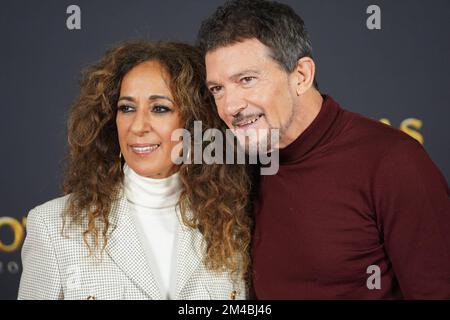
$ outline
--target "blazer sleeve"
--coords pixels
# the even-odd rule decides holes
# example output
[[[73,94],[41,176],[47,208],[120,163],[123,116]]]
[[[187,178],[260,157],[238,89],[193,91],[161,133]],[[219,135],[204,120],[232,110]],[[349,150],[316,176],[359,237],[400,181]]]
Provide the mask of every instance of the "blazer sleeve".
[[[27,235],[22,248],[22,258],[23,270],[20,282],[18,300],[44,300],[63,299],[63,294],[60,273],[54,248],[47,227],[42,216],[42,211],[35,207],[28,215],[26,228],[27,230]]]

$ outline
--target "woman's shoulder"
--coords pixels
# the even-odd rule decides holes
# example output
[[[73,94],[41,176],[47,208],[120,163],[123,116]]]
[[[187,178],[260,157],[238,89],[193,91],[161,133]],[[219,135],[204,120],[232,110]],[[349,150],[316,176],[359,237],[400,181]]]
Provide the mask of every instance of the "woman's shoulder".
[[[66,205],[69,199],[70,195],[71,194],[69,194],[56,198],[55,198],[46,202],[36,206],[32,209],[31,208],[30,213],[34,213],[35,215],[46,216],[50,216],[56,214],[60,214],[63,212]]]
[[[62,225],[63,221],[64,210],[69,199],[70,195],[63,195],[65,196],[58,197],[36,206],[30,210],[27,219],[27,224],[39,222],[45,224],[48,230],[54,227],[59,227]]]

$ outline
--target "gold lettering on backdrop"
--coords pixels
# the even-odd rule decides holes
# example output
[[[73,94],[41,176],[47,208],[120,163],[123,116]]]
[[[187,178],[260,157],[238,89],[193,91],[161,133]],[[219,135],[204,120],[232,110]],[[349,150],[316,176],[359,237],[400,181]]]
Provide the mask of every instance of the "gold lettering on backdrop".
[[[417,131],[422,128],[422,124],[423,124],[421,120],[412,118],[407,118],[409,119],[406,119],[401,123],[400,130],[408,134],[418,141],[422,144],[424,143],[424,139],[422,134]]]
[[[414,118],[407,118],[402,121],[399,128],[402,131],[406,133],[415,139],[422,144],[424,143],[424,138],[422,134],[418,131],[422,128],[423,124],[422,120]],[[391,124],[390,120],[386,118],[383,118],[379,120],[381,122],[390,126],[391,126]]]
[[[13,241],[9,244],[3,243],[0,238],[0,252],[5,252],[9,253],[14,251],[18,249],[21,245],[24,239],[24,231],[26,223],[26,217],[22,218],[22,223],[15,218],[9,217],[0,217],[0,233],[3,228],[10,228],[13,232]]]

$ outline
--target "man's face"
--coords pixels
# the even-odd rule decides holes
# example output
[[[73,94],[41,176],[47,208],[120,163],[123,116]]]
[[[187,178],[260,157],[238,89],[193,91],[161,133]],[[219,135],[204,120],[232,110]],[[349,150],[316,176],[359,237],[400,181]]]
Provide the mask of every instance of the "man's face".
[[[269,48],[256,39],[249,39],[226,47],[222,47],[207,53],[205,58],[207,74],[207,86],[214,96],[219,115],[229,128],[236,129],[236,134],[240,143],[248,150],[250,146],[246,143],[245,134],[250,129],[263,130],[267,134],[259,134],[256,142],[257,146],[262,143],[271,129],[279,129],[281,146],[283,139],[283,134],[291,125],[296,113],[296,81],[294,73],[288,73],[271,57]]]

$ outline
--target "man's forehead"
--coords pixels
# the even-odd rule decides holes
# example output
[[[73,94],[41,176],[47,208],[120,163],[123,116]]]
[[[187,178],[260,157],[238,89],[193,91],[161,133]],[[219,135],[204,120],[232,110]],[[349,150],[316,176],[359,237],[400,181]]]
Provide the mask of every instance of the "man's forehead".
[[[271,50],[257,39],[253,38],[251,39],[247,39],[240,41],[224,46],[219,47],[207,52],[206,55],[206,59],[211,59],[240,58],[245,58],[245,56],[258,57],[264,58],[270,55]]]
[[[256,73],[260,72],[262,67],[270,57],[270,53],[264,45],[260,46],[254,43],[248,43],[241,42],[228,46],[219,48],[207,53],[205,59],[207,74],[207,78],[212,78],[221,77],[230,78],[239,74],[246,73]]]

